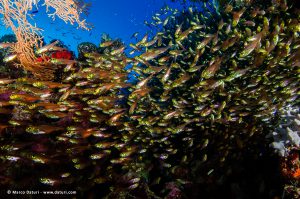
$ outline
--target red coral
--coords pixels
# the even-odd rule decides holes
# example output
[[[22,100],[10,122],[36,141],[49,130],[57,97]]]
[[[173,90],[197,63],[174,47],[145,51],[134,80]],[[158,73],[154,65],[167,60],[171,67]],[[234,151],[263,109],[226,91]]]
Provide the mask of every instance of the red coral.
[[[281,169],[283,176],[287,177],[289,179],[298,179],[300,176],[300,164],[299,155],[299,151],[293,150],[288,157],[283,159],[281,163]]]
[[[62,59],[66,59],[71,60],[73,58],[73,54],[71,52],[67,51],[59,51],[51,53],[51,55],[49,56],[39,57],[36,59],[37,60],[35,61],[40,63],[45,61],[49,61],[51,59],[49,58]]]
[[[57,51],[59,52],[55,52],[51,54],[52,59],[53,58],[60,59],[67,59],[69,60],[73,58],[71,57],[73,57],[71,52],[67,51]]]
[[[48,56],[44,56],[46,57],[38,57],[36,60],[36,62],[40,62],[49,61],[50,59],[50,57]]]

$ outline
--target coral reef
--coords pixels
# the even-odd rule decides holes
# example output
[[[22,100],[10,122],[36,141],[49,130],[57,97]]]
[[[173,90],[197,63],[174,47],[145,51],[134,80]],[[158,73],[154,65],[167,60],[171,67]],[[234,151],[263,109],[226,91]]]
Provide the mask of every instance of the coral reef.
[[[151,25],[158,28],[157,34],[151,37],[147,34],[136,43],[130,44],[132,57],[124,53],[126,46],[119,40],[112,40],[107,35],[103,37],[99,48],[95,45],[86,43],[79,46],[80,59],[76,60],[67,57],[68,51],[58,46],[58,41],[37,49],[45,64],[62,68],[60,78],[52,81],[44,81],[28,77],[12,78],[8,77],[0,79],[0,148],[1,178],[0,185],[4,187],[21,188],[29,187],[47,189],[72,188],[78,190],[78,196],[117,198],[197,198],[200,194],[193,195],[186,191],[198,184],[208,188],[217,197],[216,187],[227,187],[226,182],[230,182],[228,196],[246,198],[242,190],[254,197],[276,197],[279,193],[267,181],[263,174],[269,167],[254,166],[262,171],[250,167],[256,164],[268,162],[268,144],[265,139],[277,121],[279,111],[286,107],[299,104],[299,10],[287,1],[274,1],[268,0],[263,5],[258,1],[234,2],[225,6],[224,10],[213,10],[217,7],[204,4],[200,13],[197,9],[189,8],[180,13],[175,9],[165,7]],[[240,184],[236,182],[235,177],[248,171],[256,174],[253,180],[242,179]],[[134,70],[138,82],[129,84],[128,74]],[[298,141],[294,134],[295,141],[289,143],[297,146]],[[258,185],[247,187],[246,183]],[[49,52],[56,54],[49,56]]]
[[[5,62],[3,60],[11,54],[11,49],[7,48],[0,48],[0,78],[8,77],[12,78],[19,77],[25,75],[26,72],[23,70],[16,67],[12,64],[5,64]],[[7,34],[9,35],[5,35],[0,38],[0,43],[13,43],[17,42],[16,36],[12,34]]]
[[[34,19],[30,13],[34,7],[39,8],[41,0],[24,0],[20,1],[14,0],[0,0],[0,14],[3,15],[3,21],[7,28],[11,28],[17,38],[17,42],[11,44],[12,52],[13,59],[18,59],[20,63],[18,65],[33,73],[37,77],[41,79],[53,79],[53,73],[52,68],[47,66],[40,63],[35,64],[36,56],[34,49],[40,48],[43,44],[43,39],[40,33],[41,29],[34,25],[29,18]],[[82,3],[82,1],[64,0],[45,0],[43,5],[46,6],[46,11],[49,12],[48,16],[53,18],[58,17],[67,23],[73,24],[77,23],[80,28],[89,29],[85,20],[80,19],[80,15],[84,10]],[[54,8],[54,13],[50,13],[50,8]]]
[[[297,107],[287,107],[287,108],[281,116],[283,120],[279,126],[271,135],[273,137],[274,141],[271,145],[276,151],[280,156],[284,157],[288,156],[289,152],[295,150],[299,150],[300,148],[300,115],[299,108]]]
[[[299,198],[300,192],[300,161],[299,157],[300,153],[300,116],[299,107],[292,107],[290,106],[281,111],[280,118],[281,116],[281,122],[280,120],[279,125],[275,130],[275,131],[269,134],[268,137],[274,140],[270,145],[275,151],[280,157],[281,155],[280,164],[281,172],[285,182],[284,191],[284,197],[291,198]]]
[[[95,44],[88,42],[82,42],[84,43],[80,43],[77,48],[78,52],[78,60],[83,60],[85,59],[84,54],[87,53],[97,52],[98,50],[97,51],[97,46]]]

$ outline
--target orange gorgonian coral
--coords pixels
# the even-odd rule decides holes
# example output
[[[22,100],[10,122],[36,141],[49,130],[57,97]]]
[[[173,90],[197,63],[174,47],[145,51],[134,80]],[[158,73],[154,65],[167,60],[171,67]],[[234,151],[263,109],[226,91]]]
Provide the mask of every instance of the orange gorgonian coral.
[[[41,31],[37,26],[32,24],[32,20],[29,22],[30,13],[33,7],[38,7],[42,1],[43,1],[49,16],[55,20],[56,16],[68,23],[72,24],[77,23],[79,27],[84,29],[88,29],[87,25],[85,20],[80,19],[80,15],[83,11],[83,0],[0,0],[0,12],[3,16],[3,21],[7,28],[11,28],[15,35],[16,35],[17,41],[12,47],[12,52],[16,54],[18,58],[20,63],[19,65],[26,70],[30,71],[38,78],[45,79],[49,79],[52,73],[52,68],[46,65],[41,65],[41,63],[35,63],[36,57],[34,51],[39,48],[43,45]],[[50,14],[50,10],[54,10],[54,12]],[[46,73],[49,76],[45,76]]]

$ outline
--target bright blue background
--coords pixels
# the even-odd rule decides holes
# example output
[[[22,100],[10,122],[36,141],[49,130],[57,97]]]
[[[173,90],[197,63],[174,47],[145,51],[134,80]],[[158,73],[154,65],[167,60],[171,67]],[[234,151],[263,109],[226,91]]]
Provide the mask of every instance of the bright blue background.
[[[37,13],[33,16],[38,27],[42,28],[44,30],[42,33],[47,43],[53,39],[60,39],[72,50],[77,54],[77,45],[82,42],[87,41],[91,42],[97,45],[100,43],[101,35],[103,33],[108,33],[113,39],[120,38],[127,44],[135,40],[129,38],[136,32],[139,32],[138,38],[143,37],[146,32],[151,30],[144,25],[145,20],[150,20],[153,14],[154,14],[167,3],[169,7],[177,7],[178,5],[169,1],[171,0],[86,0],[92,3],[89,12],[90,13],[86,18],[89,23],[93,24],[94,28],[90,31],[86,31],[78,29],[74,26],[65,23],[58,18],[53,22],[45,13],[45,8],[40,5]],[[5,26],[0,26],[0,36],[11,32],[11,30],[6,30]]]

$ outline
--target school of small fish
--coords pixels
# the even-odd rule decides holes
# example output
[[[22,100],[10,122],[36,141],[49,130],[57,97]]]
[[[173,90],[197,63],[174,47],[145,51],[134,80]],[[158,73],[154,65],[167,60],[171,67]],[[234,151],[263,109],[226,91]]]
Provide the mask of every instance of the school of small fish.
[[[182,11],[167,6],[153,16],[153,21],[146,24],[159,31],[153,36],[146,34],[135,43],[130,44],[130,54],[126,55],[126,45],[114,47],[114,40],[101,43],[100,47],[111,49],[102,53],[85,53],[86,61],[59,59],[50,58],[49,63],[57,67],[63,67],[64,78],[61,82],[43,81],[28,77],[21,77],[16,79],[4,78],[0,80],[0,185],[11,185],[20,184],[24,187],[28,182],[50,186],[74,186],[81,190],[88,189],[95,186],[110,186],[109,190],[104,190],[105,195],[122,187],[128,190],[161,185],[171,179],[185,185],[191,180],[191,175],[181,175],[180,171],[189,168],[196,162],[200,162],[204,178],[215,175],[228,159],[234,160],[243,155],[236,150],[245,150],[251,146],[255,136],[265,136],[264,129],[270,129],[277,111],[289,104],[299,105],[300,81],[300,11],[286,0],[268,0],[262,5],[253,0],[245,0],[243,5],[239,5],[234,1],[221,9],[210,3],[203,3],[203,11],[199,12],[194,6]],[[50,51],[62,50],[53,43],[37,50],[38,55]],[[137,83],[128,82],[128,73],[133,71],[136,73]],[[31,173],[21,180],[16,176],[26,168]],[[17,55],[10,55],[3,60],[9,62],[17,59]],[[6,48],[11,45],[2,43],[0,48]],[[150,176],[150,172],[158,172],[158,175]],[[139,38],[136,32],[133,37]]]

